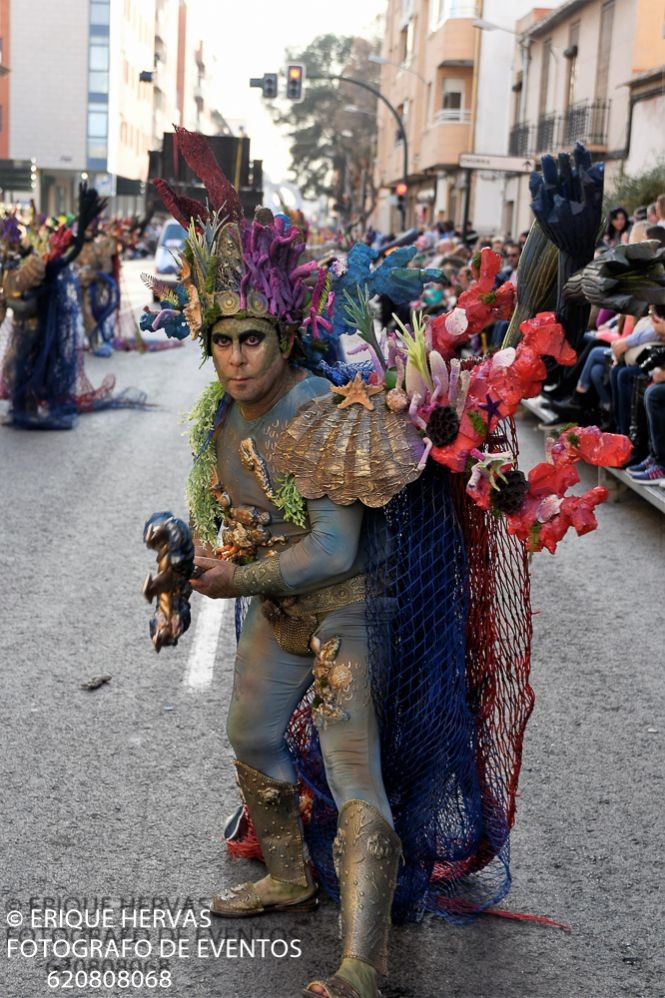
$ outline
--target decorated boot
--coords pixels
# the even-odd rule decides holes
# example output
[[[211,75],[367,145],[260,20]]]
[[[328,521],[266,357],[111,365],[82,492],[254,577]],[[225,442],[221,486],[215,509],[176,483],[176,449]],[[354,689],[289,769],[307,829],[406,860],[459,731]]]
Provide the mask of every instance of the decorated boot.
[[[338,830],[333,849],[340,887],[341,908],[342,962],[336,974],[326,979],[312,981],[302,993],[306,996],[320,994],[324,998],[380,998],[375,976],[387,973],[387,946],[391,920],[391,908],[401,853],[401,843],[395,832],[373,806],[361,800],[352,800],[345,803],[339,815]]]
[[[318,906],[317,887],[310,872],[299,813],[297,785],[276,780],[236,760],[238,784],[248,809],[262,849],[268,876],[258,883],[245,883],[213,897],[210,910],[215,915],[234,918],[255,916],[268,911],[310,911]]]

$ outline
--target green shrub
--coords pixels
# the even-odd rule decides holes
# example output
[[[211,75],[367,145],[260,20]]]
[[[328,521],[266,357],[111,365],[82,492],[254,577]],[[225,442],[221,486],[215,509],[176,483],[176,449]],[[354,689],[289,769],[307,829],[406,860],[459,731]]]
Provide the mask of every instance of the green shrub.
[[[625,207],[628,212],[633,212],[638,206],[646,206],[655,201],[657,197],[665,192],[665,161],[660,161],[657,165],[650,169],[634,176],[622,174],[618,177],[613,189],[607,189],[605,195],[606,209],[616,206]]]

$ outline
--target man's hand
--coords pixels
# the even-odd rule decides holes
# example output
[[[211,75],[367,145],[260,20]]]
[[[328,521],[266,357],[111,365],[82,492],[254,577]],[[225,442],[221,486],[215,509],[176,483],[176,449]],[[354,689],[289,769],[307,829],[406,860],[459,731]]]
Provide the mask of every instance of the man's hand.
[[[200,557],[196,556],[194,560],[195,567],[204,573],[199,576],[190,580],[193,589],[198,592],[213,599],[222,598],[233,598],[237,594],[232,585],[235,568],[231,563],[213,558]]]
[[[611,348],[614,356],[617,360],[621,358],[627,350],[628,346],[625,340],[620,339],[615,341],[611,344]]]

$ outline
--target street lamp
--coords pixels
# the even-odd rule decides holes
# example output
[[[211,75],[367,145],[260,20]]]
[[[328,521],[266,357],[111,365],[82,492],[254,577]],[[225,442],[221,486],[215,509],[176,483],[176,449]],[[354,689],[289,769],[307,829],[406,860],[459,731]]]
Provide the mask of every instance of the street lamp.
[[[428,81],[420,74],[416,71],[401,63],[391,61],[382,56],[374,54],[371,54],[367,57],[370,62],[381,65],[389,65],[409,73],[417,77],[422,83],[427,84]]]
[[[519,32],[505,26],[481,18],[477,18],[472,22],[472,26],[478,30],[489,31],[493,31],[497,30],[509,33],[516,37],[521,48],[525,49],[529,49],[529,41],[523,41]]]

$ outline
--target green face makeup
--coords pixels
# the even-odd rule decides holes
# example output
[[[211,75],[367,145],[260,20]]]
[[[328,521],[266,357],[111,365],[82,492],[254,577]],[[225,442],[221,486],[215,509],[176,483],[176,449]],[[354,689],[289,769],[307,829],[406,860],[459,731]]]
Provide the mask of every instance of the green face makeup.
[[[254,318],[231,318],[221,320],[214,326],[211,335],[212,358],[219,379],[227,393],[239,402],[255,404],[272,393],[278,380],[284,377],[288,366],[288,355],[280,349],[280,334],[276,325],[265,320]]]

